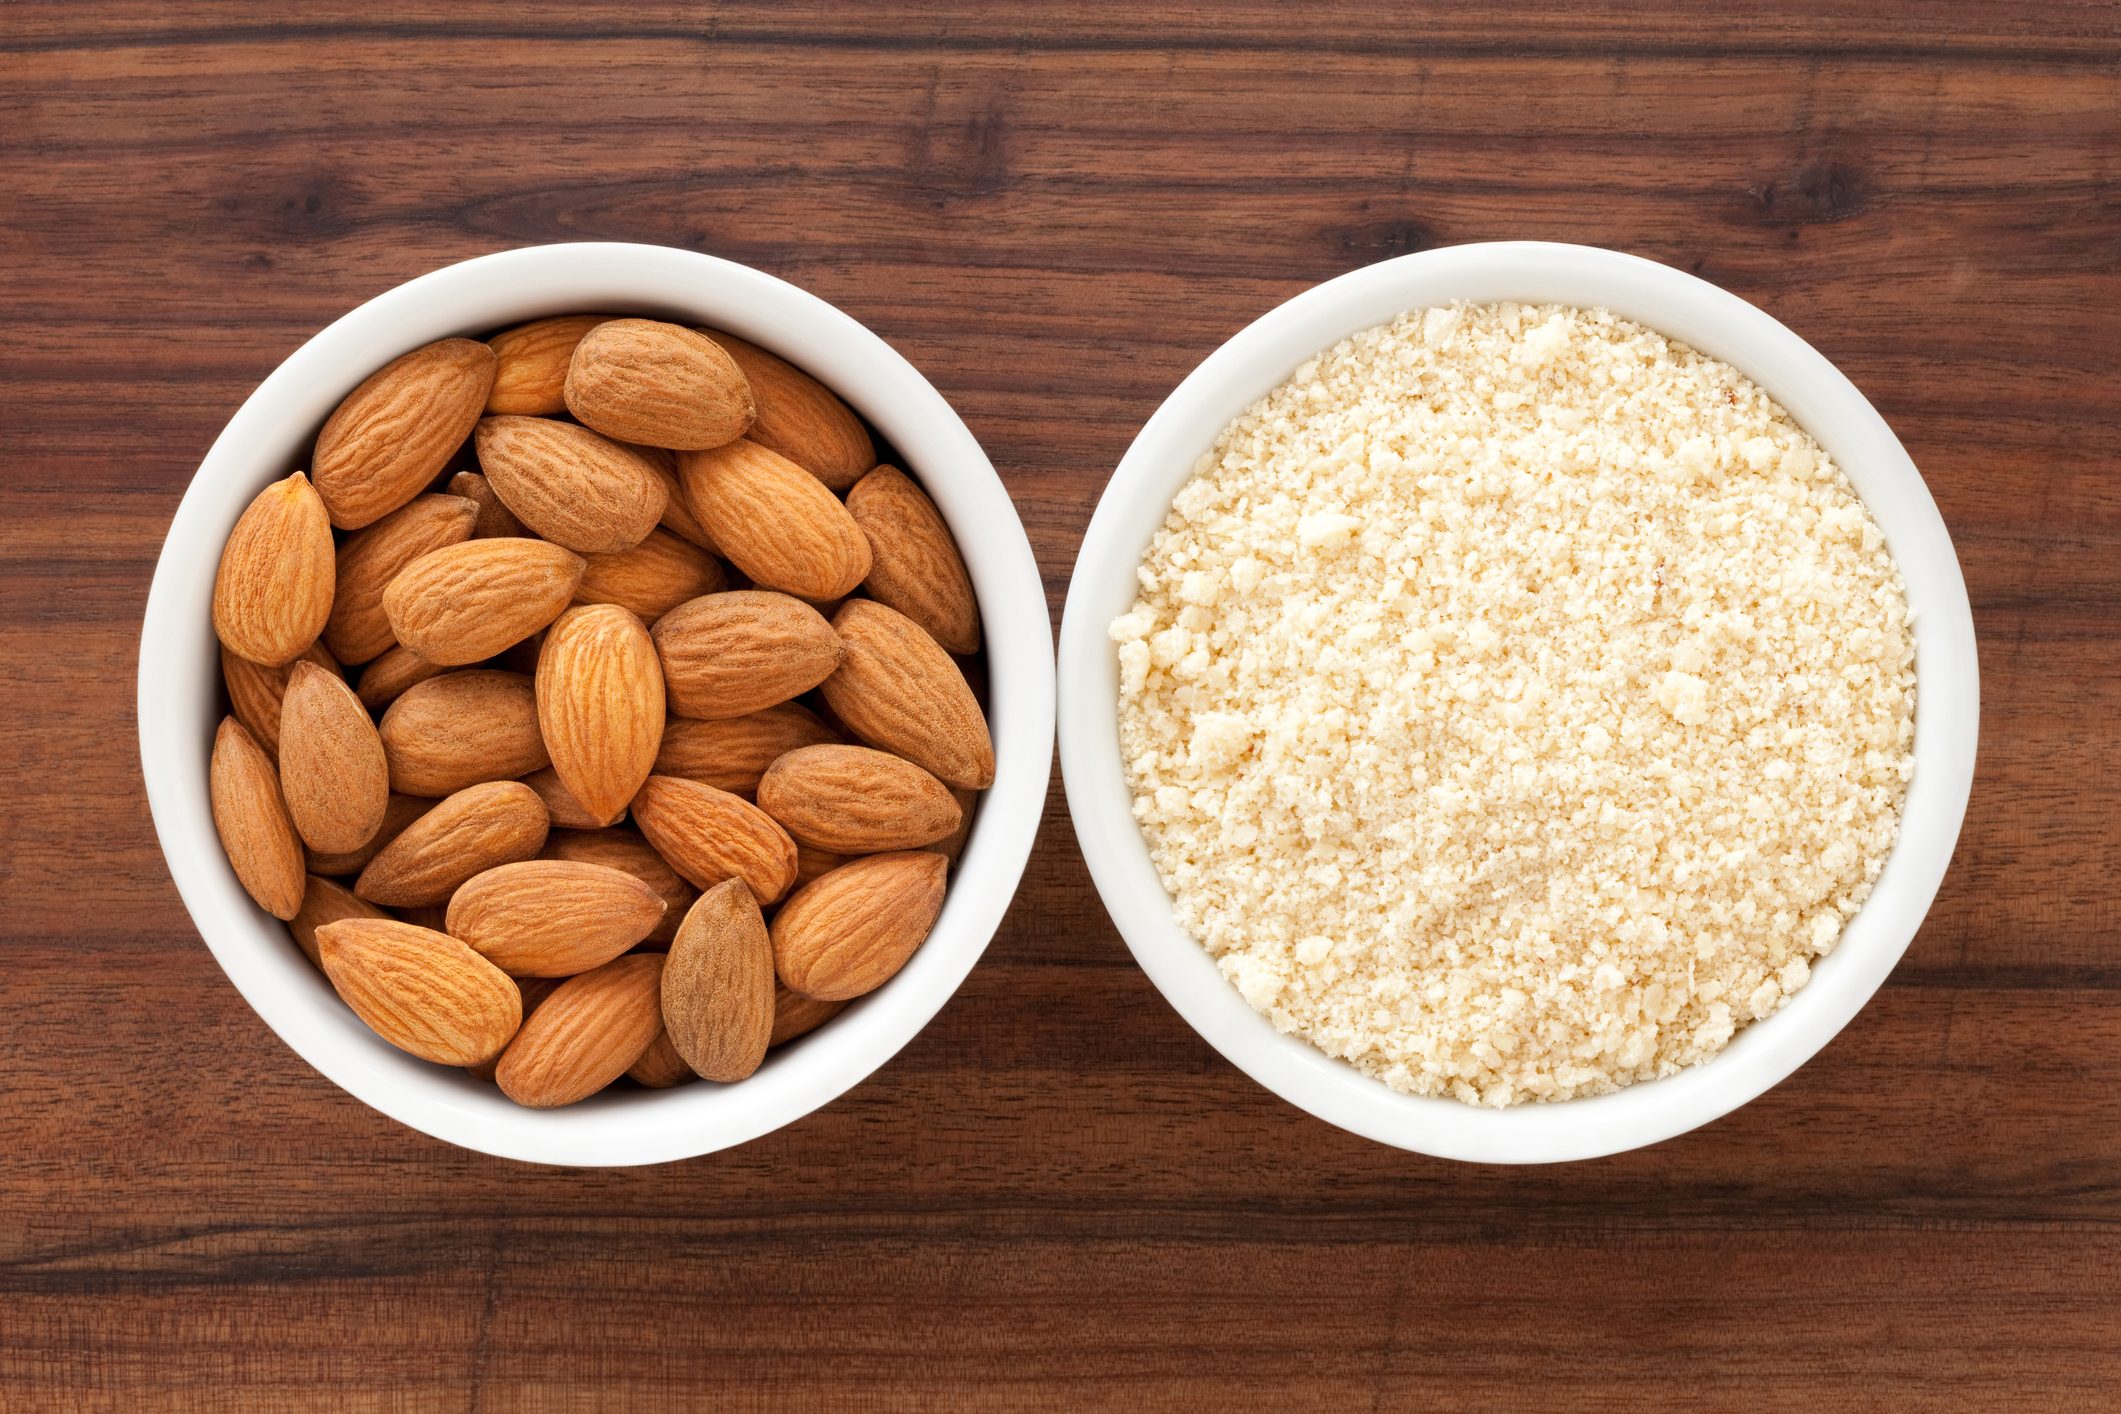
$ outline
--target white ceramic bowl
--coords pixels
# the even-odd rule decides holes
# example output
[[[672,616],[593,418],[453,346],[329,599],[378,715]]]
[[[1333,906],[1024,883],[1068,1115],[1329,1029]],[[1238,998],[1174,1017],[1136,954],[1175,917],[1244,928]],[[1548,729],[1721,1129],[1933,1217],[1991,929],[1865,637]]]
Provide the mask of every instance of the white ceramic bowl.
[[[1077,835],[1101,897],[1143,969],[1179,1013],[1230,1061],[1286,1100],[1340,1127],[1398,1147],[1468,1161],[1531,1163],[1587,1158],[1660,1141],[1717,1118],[1781,1081],[1831,1039],[1875,992],[1910,942],[1944,876],[1968,800],[1977,742],[1978,676],[1970,605],[1947,530],[1915,467],[1885,422],[1846,378],[1793,332],[1736,296],[1675,269],[1604,249],[1541,243],[1494,243],[1440,249],[1385,261],[1322,284],[1271,311],[1212,353],[1158,409],[1120,462],[1088,528],[1069,589],[1060,644],[1060,740],[1067,797]],[[1138,560],[1196,461],[1229,421],[1316,352],[1405,311],[1459,300],[1547,302],[1606,308],[1723,359],[1753,378],[1828,449],[1877,519],[1904,574],[1917,637],[1916,769],[1896,846],[1871,897],[1808,983],[1784,1009],[1749,1027],[1706,1065],[1597,1098],[1492,1110],[1400,1094],[1295,1038],[1279,1034],[1241,999],[1203,949],[1178,927],[1131,812],[1116,732],[1116,656],[1105,627],[1133,603]]]
[[[139,716],[143,768],[155,826],[181,897],[217,960],[253,1008],[302,1058],[360,1100],[418,1130],[468,1148],[522,1160],[575,1165],[635,1165],[699,1155],[742,1142],[791,1122],[857,1084],[913,1037],[959,986],[996,930],[1025,866],[1047,791],[1053,732],[1052,639],[1040,574],[1009,496],[974,438],[938,392],[902,357],[857,321],[809,293],[753,269],[702,254],[654,246],[578,243],[509,251],[446,267],[384,293],[330,325],[284,361],[246,401],[210,449],[175,515],[149,594],[140,653]],[[724,328],[795,360],[858,409],[905,457],[958,537],[981,604],[998,769],[932,935],[898,977],[814,1034],[773,1053],[755,1076],[730,1087],[702,1082],[671,1091],[617,1090],[562,1110],[526,1111],[464,1073],[418,1061],[380,1041],[341,1004],[278,923],[249,900],[219,850],[206,787],[210,741],[223,708],[209,602],[220,548],[239,514],[262,486],[302,465],[325,417],[360,380],[401,352],[443,336],[483,333],[532,318],[572,311],[635,313]]]

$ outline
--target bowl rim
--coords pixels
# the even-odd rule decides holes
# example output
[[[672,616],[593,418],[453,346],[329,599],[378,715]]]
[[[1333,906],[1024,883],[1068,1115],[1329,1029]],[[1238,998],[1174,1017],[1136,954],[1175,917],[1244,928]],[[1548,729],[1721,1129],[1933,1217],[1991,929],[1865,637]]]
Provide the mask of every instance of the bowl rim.
[[[704,253],[652,245],[588,242],[517,248],[458,261],[385,290],[327,325],[283,360],[243,402],[204,455],[173,516],[146,599],[138,661],[137,708],[143,778],[156,833],[181,898],[209,949],[249,1005],[304,1061],[351,1095],[403,1124],[451,1144],[514,1160],[572,1166],[645,1165],[711,1153],[780,1128],[855,1087],[912,1039],[955,992],[987,946],[1014,896],[1040,823],[1051,774],[1054,699],[1051,621],[1038,565],[1005,485],[965,424],[933,385],[875,332],[818,296],[760,270]],[[774,1052],[756,1076],[733,1086],[702,1081],[670,1091],[610,1092],[558,1111],[522,1110],[483,1082],[396,1051],[355,1019],[272,918],[246,896],[222,853],[212,825],[206,767],[213,724],[221,718],[219,659],[208,612],[218,551],[237,515],[266,482],[304,464],[316,429],[345,393],[393,356],[442,336],[480,334],[546,315],[604,308],[720,327],[793,360],[859,410],[919,477],[956,535],[981,604],[997,765],[936,926],[920,951],[891,981],[813,1034]]]
[[[1873,995],[1910,944],[1948,869],[1970,793],[1978,736],[1978,666],[1972,616],[1962,572],[1942,518],[1912,459],[1879,413],[1835,366],[1794,332],[1739,296],[1673,267],[1605,248],[1516,240],[1435,248],[1362,267],[1298,294],[1240,330],[1201,362],[1150,417],[1114,471],[1086,531],[1071,577],[1060,638],[1058,733],[1069,816],[1098,892],[1140,966],[1189,1025],[1250,1078],[1317,1118],[1385,1144],[1457,1161],[1539,1163],[1588,1159],[1662,1141],[1717,1119],[1786,1078],[1827,1043]],[[1457,299],[1602,306],[1734,365],[1765,389],[1839,461],[1883,531],[1905,578],[1917,642],[1916,766],[1895,845],[1871,895],[1805,986],[1779,1011],[1744,1028],[1723,1052],[1685,1071],[1597,1097],[1492,1109],[1401,1093],[1271,1026],[1225,980],[1206,951],[1179,927],[1129,808],[1116,726],[1116,656],[1105,629],[1133,600],[1133,575],[1150,535],[1220,428],[1314,354],[1400,313]]]

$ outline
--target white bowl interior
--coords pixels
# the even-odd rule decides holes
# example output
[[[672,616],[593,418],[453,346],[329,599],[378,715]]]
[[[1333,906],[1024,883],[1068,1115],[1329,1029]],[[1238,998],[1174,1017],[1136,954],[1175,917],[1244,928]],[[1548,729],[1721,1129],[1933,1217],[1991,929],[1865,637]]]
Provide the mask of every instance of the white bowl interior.
[[[294,353],[247,400],[211,448],[178,509],[154,576],[141,637],[139,715],[143,769],[156,828],[184,903],[220,964],[256,1011],[302,1058],[367,1104],[437,1138],[495,1155],[557,1164],[614,1165],[654,1162],[712,1152],[782,1126],[851,1088],[909,1041],[957,989],[999,925],[1028,857],[1049,782],[1053,727],[1052,639],[1041,579],[1019,519],[988,458],[936,389],[880,338],[826,302],[772,276],[703,254],[655,246],[584,244],[528,248],[474,259],[413,280],[348,313]],[[934,932],[893,981],[808,1037],[773,1052],[757,1074],[736,1086],[701,1082],[665,1092],[620,1088],[563,1110],[526,1111],[463,1072],[422,1062],[383,1043],[342,1005],[277,922],[248,899],[218,846],[207,792],[207,754],[222,709],[217,649],[210,625],[211,590],[221,544],[259,488],[300,465],[325,417],[361,379],[399,353],[445,335],[476,335],[546,314],[606,311],[664,317],[726,329],[794,360],[850,402],[898,451],[944,513],[963,551],[982,609],[997,768]]]
[[[1707,1122],[1777,1084],[1825,1044],[1873,994],[1909,944],[1943,877],[1967,805],[1978,733],[1978,675],[1970,604],[1947,530],[1916,468],[1886,423],[1847,379],[1796,334],[1738,297],[1668,266],[1598,248],[1527,242],[1459,246],[1405,256],[1361,269],[1305,292],[1248,326],[1204,361],[1152,416],[1117,468],[1088,527],[1069,590],[1060,642],[1060,738],[1068,806],[1097,889],[1142,967],[1181,1015],[1232,1062],[1275,1093],[1321,1118],[1384,1143],[1445,1157],[1488,1162],[1547,1162],[1591,1157],[1655,1142]],[[1916,766],[1897,843],[1871,896],[1807,984],[1784,1009],[1746,1028],[1712,1061],[1679,1074],[1594,1098],[1492,1110],[1399,1093],[1273,1027],[1244,1002],[1205,951],[1178,926],[1131,812],[1116,728],[1117,666],[1105,627],[1133,604],[1138,561],[1196,460],[1230,420],[1318,351],[1404,311],[1459,301],[1551,302],[1607,309],[1690,344],[1748,374],[1829,450],[1877,520],[1904,574],[1917,643]]]

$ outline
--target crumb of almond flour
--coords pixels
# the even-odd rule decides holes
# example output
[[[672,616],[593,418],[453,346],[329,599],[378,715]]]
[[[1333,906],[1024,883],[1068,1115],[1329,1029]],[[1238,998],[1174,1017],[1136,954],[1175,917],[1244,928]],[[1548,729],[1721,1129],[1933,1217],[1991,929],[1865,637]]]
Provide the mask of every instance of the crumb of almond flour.
[[[1272,1024],[1404,1091],[1491,1106],[1599,1094],[1702,1062],[1795,994],[1869,892],[1893,843],[1913,760],[1913,639],[1901,578],[1876,525],[1821,446],[1737,370],[1602,310],[1501,304],[1417,310],[1328,349],[1233,421],[1199,463],[1143,558],[1137,603],[1111,626],[1121,669],[1119,720],[1136,815],[1181,923]]]

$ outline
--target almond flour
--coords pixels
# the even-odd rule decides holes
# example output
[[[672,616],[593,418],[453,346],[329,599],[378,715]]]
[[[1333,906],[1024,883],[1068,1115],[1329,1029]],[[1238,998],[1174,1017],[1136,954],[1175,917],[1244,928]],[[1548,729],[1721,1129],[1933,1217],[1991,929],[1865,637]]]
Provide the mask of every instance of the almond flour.
[[[1877,526],[1820,445],[1733,368],[1604,311],[1501,304],[1419,310],[1335,345],[1235,419],[1200,463],[1143,558],[1138,602],[1112,625],[1121,671],[1120,732],[1138,818],[1180,921],[1263,1016],[1399,1090],[1492,1106],[1599,1094],[1701,1062],[1795,994],[1869,892],[1892,845],[1913,760],[1913,642],[1902,582]]]

